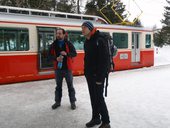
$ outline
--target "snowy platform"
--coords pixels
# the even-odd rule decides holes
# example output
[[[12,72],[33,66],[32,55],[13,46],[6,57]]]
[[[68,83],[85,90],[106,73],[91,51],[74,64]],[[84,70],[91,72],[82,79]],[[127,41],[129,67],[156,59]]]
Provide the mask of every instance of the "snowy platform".
[[[84,76],[79,77],[74,77],[74,85],[76,90],[77,104],[77,109],[71,111],[66,84],[64,81],[63,91],[62,106],[55,110],[51,110],[51,106],[54,102],[54,97],[55,83],[54,79],[41,81],[37,81],[24,83],[10,84],[11,85],[0,86],[0,128],[85,128],[85,123],[90,120],[91,116],[91,111],[89,97],[86,82]],[[108,96],[106,100],[108,106],[112,128],[170,128],[170,84],[170,65],[165,65],[167,66],[162,66],[146,68],[111,73],[109,81],[110,84],[108,88]]]

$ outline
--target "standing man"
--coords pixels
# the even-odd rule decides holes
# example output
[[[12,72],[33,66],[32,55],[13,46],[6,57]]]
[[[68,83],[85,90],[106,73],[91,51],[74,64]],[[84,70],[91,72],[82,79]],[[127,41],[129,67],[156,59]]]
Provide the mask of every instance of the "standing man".
[[[104,83],[106,75],[108,70],[109,58],[109,51],[108,49],[106,40],[105,40],[100,36],[100,32],[96,30],[91,22],[87,21],[85,21],[82,25],[82,33],[86,38],[86,40],[84,44],[85,57],[84,58],[84,73],[87,81],[90,97],[91,101],[92,113],[92,119],[87,123],[86,124],[87,127],[92,127],[96,125],[99,125],[101,122],[102,120],[102,124],[98,127],[101,128],[111,128],[110,123],[110,121],[108,111],[103,94],[104,88]]]
[[[75,94],[75,90],[73,86],[73,82],[72,67],[72,60],[77,54],[75,49],[71,42],[68,41],[65,37],[65,33],[66,33],[64,29],[60,28],[56,30],[56,40],[51,44],[50,51],[50,59],[51,57],[54,61],[55,74],[56,84],[57,85],[55,89],[55,102],[52,106],[52,109],[56,109],[57,108],[61,105],[62,91],[62,86],[63,78],[65,78],[68,87],[69,97],[71,105],[71,109],[76,109],[76,105],[75,103],[76,99]]]

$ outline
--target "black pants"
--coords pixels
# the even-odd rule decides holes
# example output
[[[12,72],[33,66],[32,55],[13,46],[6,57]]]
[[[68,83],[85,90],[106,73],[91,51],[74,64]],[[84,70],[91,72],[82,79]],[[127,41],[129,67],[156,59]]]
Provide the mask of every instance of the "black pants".
[[[96,79],[95,75],[85,75],[87,81],[90,97],[91,101],[92,113],[92,119],[100,118],[100,114],[101,115],[101,119],[103,123],[110,123],[109,116],[107,108],[103,94],[104,88],[104,81],[103,79],[102,85],[96,85]]]
[[[71,103],[76,101],[75,92],[75,90],[73,86],[73,79],[72,72],[69,70],[56,70],[55,73],[56,81],[57,87],[56,85],[55,96],[55,101],[60,103],[61,102],[62,94],[62,86],[63,78],[65,77],[68,89],[69,94],[69,98]]]

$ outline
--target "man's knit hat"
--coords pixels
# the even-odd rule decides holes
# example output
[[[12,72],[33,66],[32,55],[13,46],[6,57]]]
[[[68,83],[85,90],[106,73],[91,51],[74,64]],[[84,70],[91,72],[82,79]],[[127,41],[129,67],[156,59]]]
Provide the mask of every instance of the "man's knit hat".
[[[83,22],[82,26],[86,26],[91,32],[94,28],[93,24],[89,21],[84,21],[86,22]]]

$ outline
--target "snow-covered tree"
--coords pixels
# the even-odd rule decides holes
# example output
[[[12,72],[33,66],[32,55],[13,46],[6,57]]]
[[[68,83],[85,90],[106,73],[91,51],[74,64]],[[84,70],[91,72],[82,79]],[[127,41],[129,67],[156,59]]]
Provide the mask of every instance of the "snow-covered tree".
[[[164,17],[161,21],[163,25],[162,29],[158,30],[154,33],[154,44],[157,46],[161,47],[166,44],[169,44],[170,46],[170,0],[166,0],[167,2],[167,6],[163,7],[165,8],[164,13]]]
[[[163,25],[162,30],[164,37],[164,42],[165,44],[169,44],[170,46],[170,0],[166,0],[168,4],[167,5],[166,7],[165,5],[164,19],[162,21]]]

